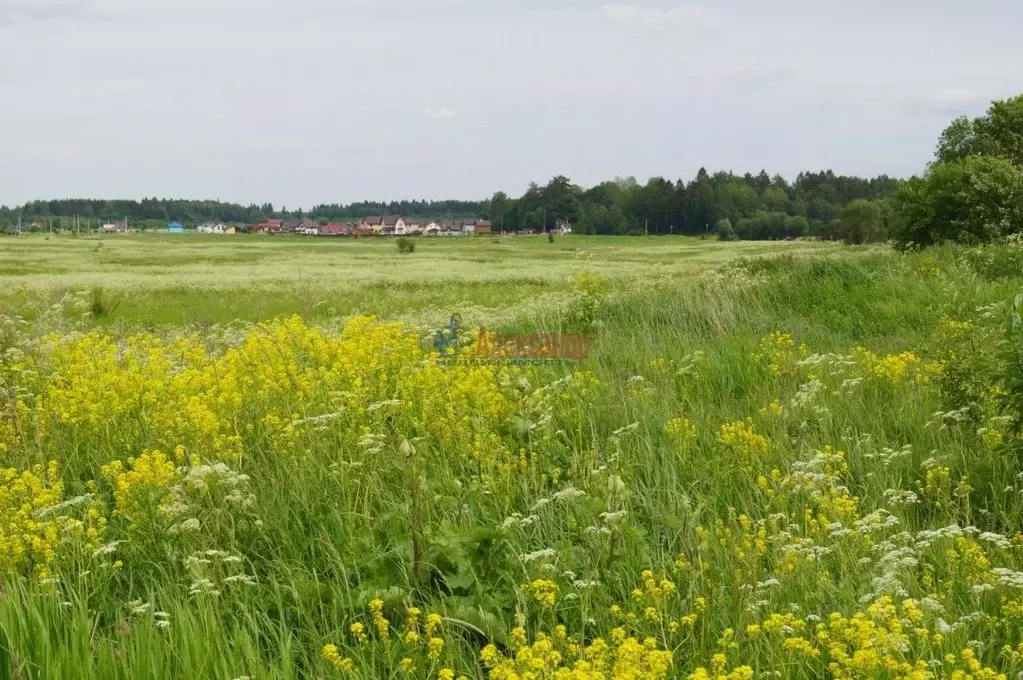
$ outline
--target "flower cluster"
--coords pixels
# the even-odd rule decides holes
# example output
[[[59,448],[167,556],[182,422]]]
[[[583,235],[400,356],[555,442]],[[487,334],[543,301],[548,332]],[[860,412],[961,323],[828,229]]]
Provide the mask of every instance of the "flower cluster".
[[[807,355],[807,349],[805,345],[796,345],[794,338],[791,334],[776,331],[761,339],[758,352],[753,355],[754,360],[758,361],[767,368],[771,375],[776,376],[789,375],[796,371],[796,362]]]
[[[530,678],[550,678],[554,680],[626,680],[630,678],[641,678],[648,680],[667,678],[672,666],[673,657],[672,652],[661,648],[654,638],[639,639],[629,635],[621,628],[614,629],[607,639],[600,637],[583,642],[569,635],[562,626],[551,634],[537,632],[530,644],[525,630],[517,629],[511,636],[510,653],[502,653],[492,644],[482,650],[480,657],[488,671],[490,680],[526,680]]]

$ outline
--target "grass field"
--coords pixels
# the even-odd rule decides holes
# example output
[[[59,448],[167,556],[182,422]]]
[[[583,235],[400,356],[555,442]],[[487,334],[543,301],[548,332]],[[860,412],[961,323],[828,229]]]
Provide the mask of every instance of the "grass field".
[[[440,238],[417,239],[418,251],[411,257],[399,254],[391,239],[315,239],[257,236],[248,237],[148,234],[75,239],[56,237],[7,238],[0,246],[0,295],[20,307],[43,307],[65,290],[104,288],[119,305],[115,313],[98,320],[105,325],[115,320],[144,325],[254,321],[296,312],[309,320],[368,312],[388,318],[437,312],[442,316],[453,305],[502,312],[541,294],[571,290],[575,275],[584,271],[625,282],[652,278],[688,276],[737,257],[778,253],[835,252],[835,246],[809,243],[791,244],[740,243],[722,249],[716,242],[693,239],[561,238],[551,245],[545,236],[465,239]]]
[[[727,678],[999,678],[1023,672],[1023,483],[1019,461],[1023,379],[1017,295],[1023,283],[1023,246],[910,252],[809,243],[724,243],[678,238],[546,238],[419,240],[415,254],[399,255],[392,242],[137,235],[94,239],[27,237],[0,241],[0,562],[0,677],[575,679]],[[518,363],[481,347],[479,328],[492,333],[588,336],[590,355],[581,362]],[[432,339],[454,313],[462,316],[462,344],[440,357]]]

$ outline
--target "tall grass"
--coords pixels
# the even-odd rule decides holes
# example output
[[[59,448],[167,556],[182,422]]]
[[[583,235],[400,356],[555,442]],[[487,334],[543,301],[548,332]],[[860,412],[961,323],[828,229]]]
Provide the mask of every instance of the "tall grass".
[[[0,672],[12,677],[216,678],[441,677],[524,677],[524,659],[536,659],[536,677],[946,677],[1020,672],[1021,501],[1011,351],[1011,301],[1022,277],[985,273],[980,254],[951,248],[910,255],[854,249],[835,257],[752,258],[683,273],[646,264],[649,276],[619,278],[580,264],[556,294],[510,283],[506,316],[500,314],[499,283],[483,323],[491,330],[590,334],[593,352],[582,365],[476,366],[419,355],[420,339],[360,321],[319,331],[298,320],[260,324],[224,334],[161,325],[153,336],[131,339],[105,329],[101,314],[43,319],[33,327],[5,326],[3,460],[10,468],[0,495],[0,527],[18,513],[23,494],[38,495],[39,469],[19,487],[13,475],[56,460],[68,508],[32,507],[33,522],[66,515],[50,561],[42,551],[6,561],[0,612]],[[107,524],[88,551],[76,544],[89,507]],[[601,667],[555,671],[586,646]],[[377,599],[391,628],[385,641],[369,605]],[[333,644],[355,671],[337,667],[322,653]],[[459,283],[448,283],[455,292],[435,307],[458,312]],[[434,633],[425,632],[428,612],[444,617]],[[431,636],[445,641],[435,659],[426,644]],[[423,610],[416,624],[406,623],[410,606]],[[365,625],[365,642],[353,635],[352,623]],[[604,655],[591,646],[599,637],[611,651]],[[165,291],[143,292],[161,305]]]

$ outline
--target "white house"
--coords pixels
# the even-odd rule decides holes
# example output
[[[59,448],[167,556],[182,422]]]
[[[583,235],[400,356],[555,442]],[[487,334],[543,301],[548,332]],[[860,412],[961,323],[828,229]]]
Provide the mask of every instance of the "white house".
[[[381,226],[381,231],[386,234],[403,235],[407,235],[407,224],[401,215],[386,215],[382,217]]]
[[[441,231],[441,227],[435,222],[431,221],[431,222],[422,227],[424,236],[435,236],[439,235]]]
[[[423,226],[420,220],[412,218],[405,220],[406,232],[409,235],[419,235],[423,233]]]
[[[318,235],[320,232],[320,226],[318,222],[308,218],[302,218],[296,227],[295,233],[307,235]]]
[[[222,223],[216,222],[207,222],[199,225],[197,231],[200,233],[223,234],[228,227]]]

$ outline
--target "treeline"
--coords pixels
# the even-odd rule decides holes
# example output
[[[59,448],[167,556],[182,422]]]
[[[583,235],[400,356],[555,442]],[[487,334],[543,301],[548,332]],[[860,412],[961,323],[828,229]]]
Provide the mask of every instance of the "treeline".
[[[83,220],[96,220],[113,222],[127,218],[130,222],[159,221],[165,226],[171,219],[186,222],[202,222],[216,220],[227,222],[260,222],[275,211],[272,204],[245,206],[213,200],[184,200],[147,198],[139,200],[68,199],[44,201],[31,201],[22,206],[0,208],[0,219],[15,220],[20,216],[23,222],[42,219],[78,217]]]
[[[338,203],[317,205],[310,211],[309,216],[314,219],[325,219],[330,221],[355,220],[384,214],[409,216],[423,219],[440,220],[468,217],[487,217],[490,202],[486,200],[475,201],[457,200],[402,200],[387,202],[358,202],[346,205]]]
[[[899,180],[885,176],[869,179],[839,175],[831,171],[800,173],[792,184],[780,176],[766,173],[738,175],[728,172],[709,173],[702,168],[689,183],[656,177],[641,185],[633,177],[608,181],[586,190],[574,185],[564,176],[555,177],[545,187],[533,183],[522,197],[513,200],[500,191],[491,198],[489,216],[499,229],[513,230],[551,228],[560,223],[572,224],[574,231],[595,234],[679,234],[698,235],[716,233],[725,238],[774,239],[814,236],[832,238],[843,237],[842,210],[855,201],[871,201],[882,214],[891,213],[885,202],[899,188]]]
[[[412,200],[316,205],[311,211],[276,209],[272,203],[245,205],[209,200],[144,199],[140,201],[84,199],[34,201],[14,208],[0,208],[0,227],[12,228],[20,217],[23,225],[40,224],[67,227],[70,219],[110,223],[127,218],[135,228],[161,228],[173,219],[191,225],[209,221],[256,223],[272,218],[289,219],[308,217],[322,222],[360,219],[374,215],[395,214],[435,220],[469,217],[489,217],[499,231],[548,230],[569,223],[576,232],[595,234],[719,234],[722,238],[775,239],[811,236],[834,238],[843,236],[841,211],[853,201],[874,201],[882,215],[891,213],[884,201],[898,188],[899,181],[885,176],[871,179],[838,175],[831,171],[802,173],[791,183],[779,175],[714,173],[701,169],[690,182],[653,178],[642,185],[633,178],[610,180],[585,190],[561,175],[542,186],[534,182],[519,199],[498,191],[490,200]]]
[[[346,205],[340,204],[318,205],[307,213],[301,209],[289,210],[284,206],[277,210],[272,203],[244,205],[212,200],[183,200],[148,198],[140,200],[67,199],[29,202],[22,206],[0,207],[0,228],[12,229],[20,220],[26,229],[33,224],[67,228],[75,218],[81,223],[117,222],[126,219],[136,228],[165,228],[169,221],[176,220],[190,226],[211,221],[252,224],[264,222],[268,219],[296,219],[307,217],[323,222],[360,219],[374,215],[395,214],[438,220],[466,217],[486,217],[490,201],[439,200],[433,201],[406,200],[389,202],[359,202]]]

